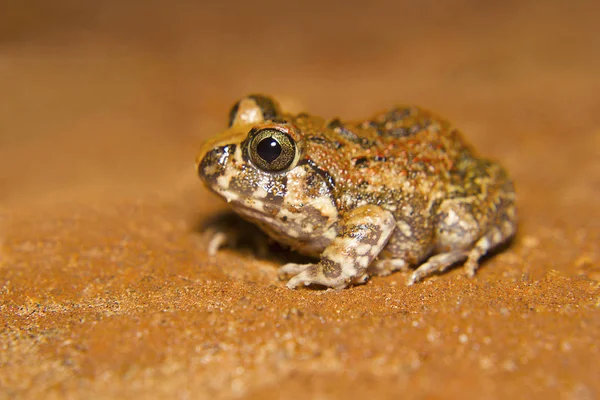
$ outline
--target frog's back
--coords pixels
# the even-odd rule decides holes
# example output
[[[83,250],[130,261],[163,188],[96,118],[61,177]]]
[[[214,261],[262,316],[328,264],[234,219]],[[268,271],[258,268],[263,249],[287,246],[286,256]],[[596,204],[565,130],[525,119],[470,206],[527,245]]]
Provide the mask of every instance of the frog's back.
[[[450,172],[458,159],[470,154],[459,133],[446,121],[428,111],[412,106],[407,107],[395,107],[389,111],[377,114],[364,121],[346,123],[336,119],[328,122],[299,114],[294,121],[305,134],[308,154],[312,162],[333,179],[336,189],[336,197],[350,208],[359,204],[355,201],[362,198],[366,202],[398,202],[399,197],[412,196],[415,191],[422,193],[432,193],[450,179]]]

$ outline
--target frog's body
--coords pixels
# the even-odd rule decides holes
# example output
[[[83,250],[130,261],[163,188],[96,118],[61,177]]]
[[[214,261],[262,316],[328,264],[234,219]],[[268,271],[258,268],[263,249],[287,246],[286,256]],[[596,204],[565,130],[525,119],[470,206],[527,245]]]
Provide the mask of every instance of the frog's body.
[[[384,275],[396,270],[417,267],[409,279],[409,284],[466,259],[465,267],[469,276],[474,274],[480,257],[512,236],[516,227],[515,196],[512,184],[505,171],[498,164],[476,157],[463,140],[459,132],[445,121],[417,107],[398,107],[362,122],[345,123],[304,114],[293,115],[281,113],[272,98],[254,95],[241,100],[232,108],[229,130],[205,143],[197,161],[199,174],[209,188],[227,200],[235,211],[256,224],[274,239],[302,253],[321,258],[317,264],[287,264],[281,268],[281,274],[294,275],[287,285],[293,288],[300,284],[318,284],[338,288],[365,281],[371,275]]]

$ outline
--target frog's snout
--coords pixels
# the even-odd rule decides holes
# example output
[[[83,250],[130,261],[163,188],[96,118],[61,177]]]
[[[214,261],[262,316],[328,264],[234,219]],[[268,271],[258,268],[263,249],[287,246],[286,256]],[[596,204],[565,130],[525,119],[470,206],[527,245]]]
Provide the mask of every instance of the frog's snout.
[[[235,152],[236,145],[234,144],[215,147],[212,147],[203,152],[201,152],[196,161],[196,167],[199,177],[207,184],[211,185],[216,181],[218,177],[223,175],[226,169],[227,163],[231,155]]]
[[[209,176],[213,175],[210,166],[219,164],[222,169],[228,160],[234,153],[236,149],[236,143],[241,143],[244,139],[247,133],[244,131],[227,131],[222,134],[211,138],[205,141],[201,147],[196,160],[196,168],[201,178],[208,173]],[[207,167],[209,171],[205,171]]]

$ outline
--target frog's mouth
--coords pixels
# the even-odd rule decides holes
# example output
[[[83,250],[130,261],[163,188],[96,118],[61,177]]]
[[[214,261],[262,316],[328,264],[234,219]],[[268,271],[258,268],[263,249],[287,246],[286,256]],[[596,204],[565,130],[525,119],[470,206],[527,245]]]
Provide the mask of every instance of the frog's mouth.
[[[225,198],[227,202],[231,205],[234,211],[244,217],[249,218],[255,221],[260,221],[283,226],[284,224],[277,216],[279,213],[279,208],[272,206],[261,201],[247,198],[243,198],[235,193],[231,193],[217,189],[217,193]]]
[[[244,200],[233,200],[228,202],[233,206],[232,208],[234,212],[243,218],[255,224],[271,237],[281,237],[281,235],[298,237],[298,234],[294,234],[294,232],[299,232],[298,226],[294,223],[280,216],[279,210],[274,207],[271,209],[268,205],[262,204],[255,204],[251,206],[247,204]],[[265,208],[270,211],[265,211]]]

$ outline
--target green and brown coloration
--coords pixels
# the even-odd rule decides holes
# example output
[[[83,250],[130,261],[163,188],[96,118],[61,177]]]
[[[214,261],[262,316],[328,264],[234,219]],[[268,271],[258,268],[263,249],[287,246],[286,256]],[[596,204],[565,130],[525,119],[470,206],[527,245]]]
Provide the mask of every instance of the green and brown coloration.
[[[284,276],[292,276],[287,287],[315,284],[338,288],[364,282],[372,275],[386,275],[392,272],[416,267],[409,280],[409,285],[464,260],[467,276],[473,276],[482,256],[511,237],[516,229],[515,193],[508,175],[499,164],[478,158],[449,123],[418,107],[398,107],[362,122],[329,121],[303,113],[296,115],[282,113],[274,100],[266,96],[252,95],[241,100],[231,109],[229,129],[205,143],[197,159],[198,174],[209,188],[227,200],[236,212],[257,225],[275,240],[304,254],[321,258],[317,264],[285,264],[279,271]],[[222,234],[210,247],[215,252],[224,241]]]

